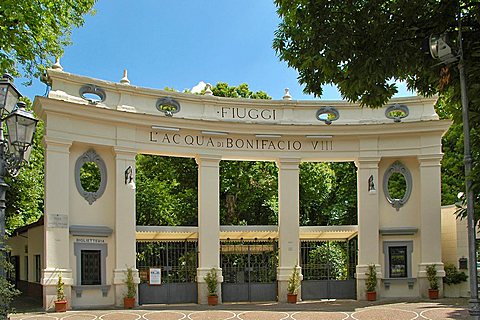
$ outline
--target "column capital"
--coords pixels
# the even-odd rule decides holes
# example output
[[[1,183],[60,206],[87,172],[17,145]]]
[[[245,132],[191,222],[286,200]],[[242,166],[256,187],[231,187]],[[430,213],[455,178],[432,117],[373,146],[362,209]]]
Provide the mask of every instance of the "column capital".
[[[200,166],[208,166],[212,167],[217,166],[218,168],[220,162],[222,158],[221,155],[207,154],[197,154],[195,157],[195,159],[196,163]]]
[[[380,157],[360,157],[354,160],[355,164],[358,169],[378,169],[378,165],[381,159]]]
[[[60,138],[45,136],[44,136],[42,140],[42,144],[44,145],[47,150],[65,153],[69,154],[69,150],[72,144],[72,140]]]
[[[131,160],[135,160],[135,158],[138,153],[136,149],[123,147],[115,146],[113,149],[115,156],[116,159],[119,160],[125,160],[129,161]]]
[[[298,170],[301,159],[299,158],[279,158],[276,160],[276,164],[279,169],[283,169]]]
[[[426,155],[418,155],[417,158],[420,164],[420,167],[440,167],[441,165],[441,161],[443,157],[443,154],[430,154]]]

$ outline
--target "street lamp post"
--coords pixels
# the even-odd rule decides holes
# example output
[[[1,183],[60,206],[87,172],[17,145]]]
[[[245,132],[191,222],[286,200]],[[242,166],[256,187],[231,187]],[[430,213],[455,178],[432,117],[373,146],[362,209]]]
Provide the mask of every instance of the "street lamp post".
[[[5,247],[4,243],[5,239],[5,213],[6,203],[5,196],[8,186],[4,179],[7,174],[14,176],[18,174],[21,167],[29,158],[33,141],[33,137],[38,120],[34,117],[32,113],[25,110],[25,102],[17,102],[21,95],[14,85],[12,76],[4,75],[0,80],[0,277],[5,278]]]
[[[459,61],[458,66],[460,82],[463,126],[464,140],[464,161],[465,173],[466,195],[467,217],[469,260],[469,270],[470,298],[469,303],[470,305],[469,312],[473,319],[480,320],[480,306],[478,298],[478,288],[476,246],[476,222],[474,210],[474,196],[472,188],[472,181],[470,176],[472,164],[472,158],[470,148],[470,133],[467,89],[464,66],[463,46],[461,26],[461,19],[459,15],[459,29],[458,33],[459,49]]]
[[[464,141],[464,157],[465,179],[466,195],[467,223],[469,258],[468,266],[469,270],[470,297],[469,304],[469,312],[473,320],[480,320],[480,302],[478,298],[477,258],[476,253],[476,222],[474,210],[474,196],[472,188],[471,170],[472,166],[472,159],[470,147],[470,137],[469,114],[467,88],[465,73],[465,67],[463,49],[462,26],[461,11],[459,7],[458,18],[458,44],[459,48],[457,57],[451,53],[451,48],[447,45],[445,36],[434,37],[430,36],[430,52],[433,58],[438,59],[447,64],[453,62],[458,61],[458,65],[461,96],[462,114]]]

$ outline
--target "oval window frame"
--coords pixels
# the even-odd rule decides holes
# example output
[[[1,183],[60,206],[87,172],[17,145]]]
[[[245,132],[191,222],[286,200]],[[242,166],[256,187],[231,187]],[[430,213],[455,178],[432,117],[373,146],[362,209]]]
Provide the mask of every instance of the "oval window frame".
[[[388,203],[398,211],[402,207],[406,204],[410,197],[412,190],[413,185],[412,178],[411,174],[409,170],[403,163],[399,161],[395,161],[394,163],[389,166],[384,175],[383,180],[383,188],[384,194]],[[405,179],[406,185],[406,189],[404,194],[401,199],[396,199],[392,198],[388,189],[388,183],[393,173],[400,173]]]
[[[90,149],[80,156],[77,160],[75,164],[75,183],[78,191],[83,198],[91,205],[104,194],[106,188],[107,180],[107,171],[105,163],[101,157],[92,149]],[[82,186],[80,176],[83,165],[88,162],[94,162],[98,167],[100,171],[100,185],[97,191],[93,192],[86,191]]]
[[[180,103],[176,100],[171,97],[162,97],[164,98],[159,98],[156,103],[156,109],[161,112],[162,112],[167,116],[171,117],[174,114],[179,112],[181,108]],[[166,110],[161,108],[164,106],[168,106],[173,107],[173,110]]]
[[[79,90],[80,97],[85,100],[90,104],[96,105],[96,104],[104,102],[106,98],[106,91],[101,88],[95,85],[91,84],[87,84],[87,85],[82,86]],[[97,100],[91,99],[86,97],[85,94],[90,94],[95,95],[99,97],[99,100]]]
[[[389,119],[395,120],[393,121],[395,122],[401,122],[403,118],[405,118],[409,116],[409,110],[407,106],[405,105],[397,104],[396,104],[389,106],[385,111],[385,116]],[[395,111],[399,111],[403,113],[403,115],[396,116],[392,116],[391,113]]]
[[[318,109],[315,116],[317,120],[321,121],[328,125],[332,124],[332,122],[338,120],[340,117],[339,111],[334,107],[328,106],[324,107],[320,107],[322,108]],[[322,119],[319,117],[323,114],[333,114],[333,118],[329,119]]]

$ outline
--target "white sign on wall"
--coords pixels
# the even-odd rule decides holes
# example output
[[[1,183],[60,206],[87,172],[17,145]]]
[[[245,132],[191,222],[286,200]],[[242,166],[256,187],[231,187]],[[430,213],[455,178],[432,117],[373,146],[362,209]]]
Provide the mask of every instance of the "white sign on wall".
[[[161,285],[161,268],[149,268],[149,285]]]
[[[52,228],[68,228],[68,215],[64,214],[48,214],[47,221],[48,221],[47,226],[47,227]]]

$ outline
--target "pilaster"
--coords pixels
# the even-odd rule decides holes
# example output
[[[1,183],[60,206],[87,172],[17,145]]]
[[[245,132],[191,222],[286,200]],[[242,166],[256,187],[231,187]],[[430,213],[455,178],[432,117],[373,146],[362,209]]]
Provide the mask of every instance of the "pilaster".
[[[357,299],[362,300],[366,299],[365,279],[368,266],[372,264],[376,265],[377,275],[381,277],[381,268],[379,261],[380,246],[379,240],[379,169],[378,171],[380,157],[362,157],[355,161],[357,168],[357,186],[358,220],[358,264],[356,268],[357,280]]]
[[[115,290],[115,306],[123,306],[123,298],[126,291],[125,279],[126,277],[127,267],[132,267],[134,272],[134,282],[139,283],[140,281],[136,267],[136,232],[135,228],[136,224],[135,207],[135,191],[132,187],[131,183],[125,179],[126,173],[130,166],[134,184],[135,170],[135,163],[136,151],[128,148],[114,148],[115,158],[115,176],[111,178],[115,184],[115,228],[114,232],[115,246],[115,266],[113,278],[113,283]]]
[[[217,277],[219,284],[217,290],[220,304],[221,302],[221,282],[223,282],[222,271],[220,267],[220,243],[219,192],[219,164],[222,156],[201,154],[196,156],[196,161],[198,165],[198,237],[199,259],[197,272],[198,292],[198,304],[207,304],[208,291],[204,278],[209,271],[214,267],[217,271]]]
[[[429,285],[426,276],[426,267],[433,264],[436,265],[437,273],[438,277],[443,278],[445,274],[443,267],[441,252],[441,164],[442,154],[434,154],[432,155],[426,155],[418,156],[420,176],[420,199],[419,208],[421,229],[420,230],[421,252],[420,263],[418,267],[418,278],[420,295],[424,297],[428,297],[428,289]],[[440,288],[442,288],[442,279],[440,279]],[[441,296],[444,293],[440,292]]]
[[[45,310],[50,310],[54,308],[54,302],[56,299],[56,287],[60,274],[65,285],[64,290],[67,301],[71,301],[71,287],[73,283],[72,270],[70,264],[69,225],[69,205],[70,161],[70,148],[73,141],[55,138],[44,137],[45,153],[45,197],[44,220],[44,246],[45,267],[42,271],[42,276],[41,283],[43,286],[43,306]]]
[[[287,294],[288,280],[293,272],[293,268],[299,265],[300,254],[299,251],[300,244],[299,233],[299,168],[300,158],[281,158],[277,160],[278,172],[278,197],[279,215],[278,220],[279,228],[279,266],[277,270],[278,292],[278,302],[286,302]],[[301,290],[299,290],[299,300]]]

